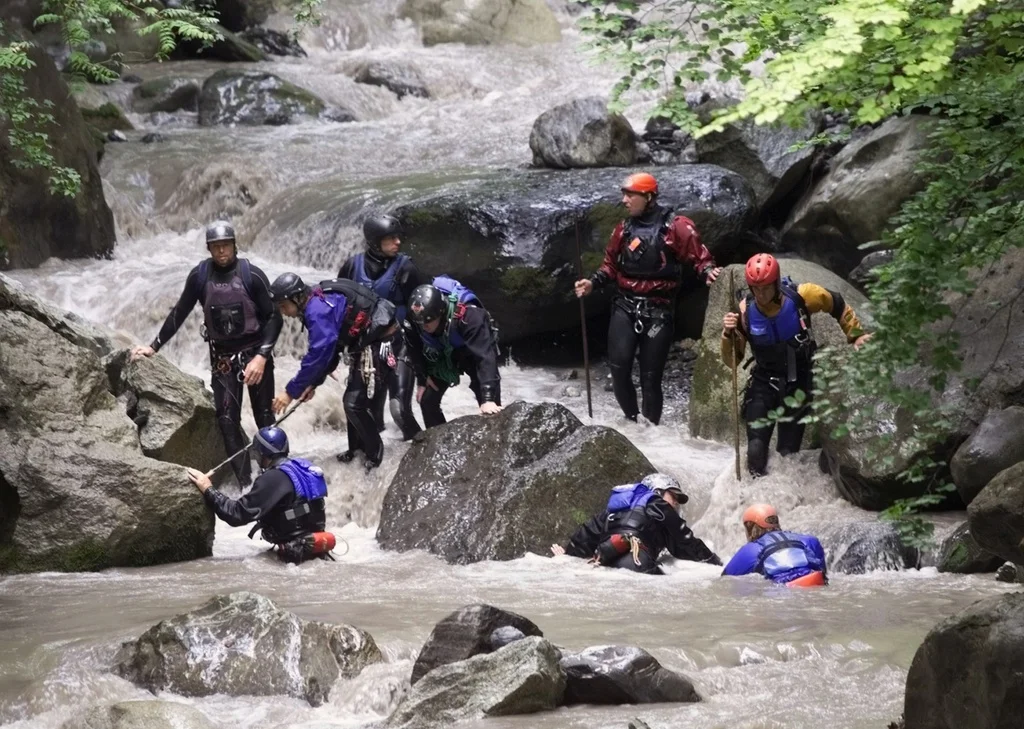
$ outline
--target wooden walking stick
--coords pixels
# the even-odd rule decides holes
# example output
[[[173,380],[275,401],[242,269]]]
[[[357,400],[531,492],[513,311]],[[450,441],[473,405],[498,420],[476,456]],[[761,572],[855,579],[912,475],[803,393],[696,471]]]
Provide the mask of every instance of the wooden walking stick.
[[[583,297],[578,297],[580,309],[582,333],[584,362],[587,396],[588,414],[591,419],[593,418],[590,369],[589,366],[589,351],[587,333],[585,305]],[[577,261],[578,280],[583,277],[579,222],[577,221],[575,225]]]
[[[738,346],[738,333],[735,328],[731,334],[731,363],[733,398],[733,414],[735,430],[734,435],[735,465],[735,473],[737,482],[741,480],[740,429],[740,421],[738,391],[738,367],[736,351]],[[736,304],[734,281],[734,270],[730,269],[729,274],[729,284],[730,312],[739,314]]]

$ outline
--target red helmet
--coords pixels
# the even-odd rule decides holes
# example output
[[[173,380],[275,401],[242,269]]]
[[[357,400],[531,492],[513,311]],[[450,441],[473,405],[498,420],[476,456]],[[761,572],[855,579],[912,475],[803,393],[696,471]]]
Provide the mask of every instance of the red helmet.
[[[620,188],[624,192],[629,192],[658,195],[658,184],[655,178],[651,175],[647,173],[636,173],[627,177]]]
[[[776,509],[770,505],[766,504],[753,504],[744,511],[741,519],[745,526],[748,524],[753,524],[768,530],[774,530],[779,528],[779,522]]]
[[[748,285],[760,286],[767,285],[777,282],[780,277],[780,269],[777,261],[771,254],[756,254],[747,261],[745,272],[745,278]]]

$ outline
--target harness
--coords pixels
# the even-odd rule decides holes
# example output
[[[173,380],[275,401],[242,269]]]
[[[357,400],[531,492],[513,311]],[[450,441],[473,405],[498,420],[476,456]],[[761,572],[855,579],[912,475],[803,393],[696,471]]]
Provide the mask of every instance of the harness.
[[[647,324],[651,325],[647,336],[655,336],[666,321],[672,319],[672,312],[668,307],[654,303],[649,298],[640,296],[630,296],[621,294],[614,299],[614,304],[633,318],[635,334],[642,335]]]

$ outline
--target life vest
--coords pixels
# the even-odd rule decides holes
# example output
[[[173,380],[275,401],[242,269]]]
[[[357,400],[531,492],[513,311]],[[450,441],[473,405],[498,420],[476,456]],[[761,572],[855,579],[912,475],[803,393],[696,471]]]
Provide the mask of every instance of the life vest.
[[[283,544],[296,539],[324,531],[326,520],[324,499],[327,495],[327,484],[322,470],[308,461],[300,458],[292,458],[283,461],[274,467],[284,472],[291,482],[294,489],[294,500],[287,508],[274,510],[258,522],[250,534],[250,538],[258,527],[262,530],[262,539],[275,544]]]
[[[252,277],[250,265],[246,259],[238,259],[227,281],[217,280],[211,275],[212,259],[206,259],[199,265],[198,274],[207,339],[215,345],[245,344],[250,340],[258,340],[262,328],[255,303],[250,293]]]
[[[637,534],[648,524],[648,517],[645,509],[649,501],[656,496],[653,490],[642,484],[626,484],[612,489],[606,509],[609,513],[606,527],[609,532],[622,534],[627,533]]]
[[[755,570],[775,582],[786,583],[802,578],[814,572],[824,572],[826,567],[814,552],[803,540],[804,535],[783,531],[770,531],[755,541],[761,549]]]
[[[432,285],[448,297],[448,312],[443,324],[433,335],[421,329],[420,335],[424,350],[424,356],[428,363],[428,374],[439,377],[452,386],[457,385],[459,380],[458,374],[451,359],[452,350],[465,347],[465,340],[454,324],[462,319],[468,306],[483,308],[482,303],[473,291],[450,276],[442,275],[433,278]]]
[[[389,301],[396,305],[396,318],[399,322],[404,320],[406,311],[405,301],[402,295],[399,275],[409,257],[401,253],[389,261],[382,275],[376,279],[371,279],[366,270],[366,253],[361,253],[354,256],[352,267],[353,280],[358,283],[369,288],[380,297]]]
[[[805,303],[792,281],[787,277],[780,281],[779,288],[781,307],[777,314],[770,317],[760,311],[752,294],[747,295],[746,300],[744,329],[758,367],[771,373],[785,374],[789,382],[796,381],[797,370],[809,367],[815,348],[810,328],[810,316]]]
[[[638,280],[676,280],[680,277],[681,269],[679,262],[668,248],[666,240],[674,215],[673,211],[666,208],[660,208],[652,220],[642,222],[635,218],[628,219],[623,223],[622,240],[617,263],[619,270],[625,277]]]
[[[347,279],[333,279],[320,282],[313,291],[313,296],[319,292],[345,295],[346,307],[343,321],[339,334],[339,345],[343,344],[342,339],[347,339],[348,343],[356,340],[369,329],[373,319],[373,315],[381,297],[368,287]]]

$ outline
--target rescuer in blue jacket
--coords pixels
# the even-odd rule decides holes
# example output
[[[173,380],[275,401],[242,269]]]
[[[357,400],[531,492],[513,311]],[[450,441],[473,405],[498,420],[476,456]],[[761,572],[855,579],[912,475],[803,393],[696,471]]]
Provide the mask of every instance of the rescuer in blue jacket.
[[[827,584],[826,559],[821,543],[813,536],[781,530],[776,510],[768,504],[754,504],[744,512],[742,519],[749,541],[732,558],[723,571],[723,576],[740,576],[758,572],[774,582],[790,586],[818,586]]]

